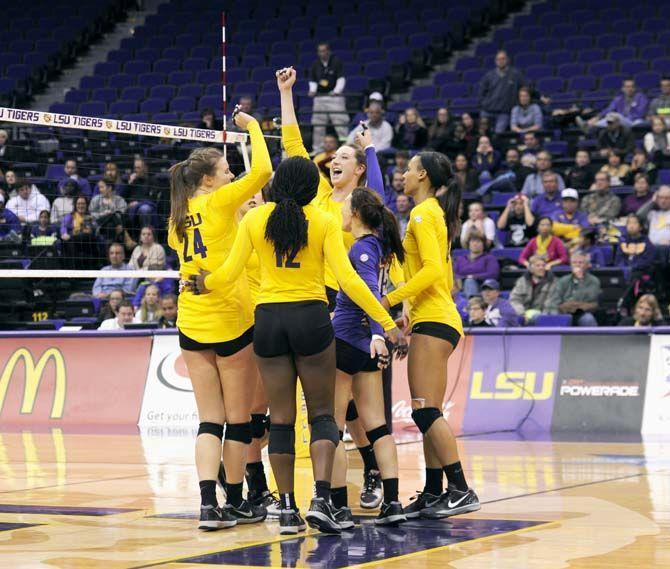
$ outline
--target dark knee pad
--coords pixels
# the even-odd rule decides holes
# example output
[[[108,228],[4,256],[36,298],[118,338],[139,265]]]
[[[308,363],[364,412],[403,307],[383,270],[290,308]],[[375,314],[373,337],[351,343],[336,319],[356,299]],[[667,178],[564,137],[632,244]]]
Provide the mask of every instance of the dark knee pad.
[[[442,412],[437,408],[429,407],[414,410],[412,413],[412,418],[419,429],[424,434],[427,432],[435,421],[442,417]]]
[[[262,438],[265,434],[266,430],[265,415],[263,414],[251,414],[251,430],[252,438],[257,439]]]
[[[359,415],[358,415],[356,406],[354,400],[352,400],[354,399],[350,400],[347,409],[346,416],[346,420],[349,421],[353,421],[357,419],[358,419]]]
[[[327,440],[333,443],[337,447],[339,443],[339,431],[336,423],[332,415],[321,415],[316,417],[310,422],[311,428],[311,438],[310,445],[320,440]]]
[[[223,438],[223,430],[224,428],[222,424],[219,424],[207,422],[201,422],[199,425],[198,436],[202,434],[209,434],[214,436],[222,440]]]
[[[228,423],[226,425],[226,440],[235,441],[245,444],[250,444],[252,440],[252,429],[250,421],[245,423],[238,423],[234,424]]]
[[[383,437],[391,434],[386,424],[385,424],[368,431],[366,431],[366,435],[370,443],[373,447],[376,441]]]
[[[295,454],[295,428],[293,424],[278,424],[272,423],[270,426],[270,431],[268,449],[269,454]]]
[[[267,432],[269,433],[270,429],[271,423],[270,415],[265,415],[264,421],[264,425]]]

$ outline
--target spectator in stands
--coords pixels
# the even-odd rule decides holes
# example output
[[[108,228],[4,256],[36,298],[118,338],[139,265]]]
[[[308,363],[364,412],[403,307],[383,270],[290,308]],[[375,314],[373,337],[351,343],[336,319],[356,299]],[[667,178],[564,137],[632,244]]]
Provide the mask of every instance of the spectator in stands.
[[[128,206],[127,213],[130,224],[134,228],[154,225],[154,220],[157,209],[157,204],[154,198],[160,198],[160,193],[156,192],[158,187],[154,186],[145,160],[141,158],[135,158],[133,166],[133,171],[127,180],[126,201]]]
[[[664,158],[670,157],[670,134],[664,121],[660,116],[653,116],[651,119],[651,132],[646,133],[643,140],[644,148],[651,159],[658,163],[662,162]]]
[[[469,299],[467,304],[468,316],[468,320],[466,325],[469,327],[489,327],[493,326],[486,321],[486,313],[487,305],[481,296],[474,296]]]
[[[403,173],[407,170],[409,163],[410,155],[408,151],[404,150],[397,150],[394,154],[394,163],[387,172],[392,175],[393,171],[398,171]]]
[[[4,193],[7,200],[18,195],[17,176],[13,170],[8,170],[4,172],[4,180],[2,180],[2,184],[0,185]]]
[[[138,308],[134,318],[134,323],[146,323],[157,322],[162,315],[161,302],[161,295],[158,286],[151,284],[146,287],[139,307]]]
[[[451,135],[454,127],[454,123],[447,108],[443,107],[438,109],[436,113],[435,118],[428,130],[428,147],[438,150],[441,147],[442,141],[447,140]]]
[[[493,279],[487,279],[482,285],[481,290],[482,296],[487,305],[485,320],[489,325],[497,327],[516,327],[520,324],[517,313],[508,301],[500,296],[500,286],[497,280]]]
[[[178,302],[177,297],[173,294],[167,294],[161,298],[160,305],[162,314],[158,320],[158,327],[162,329],[169,328],[176,328],[176,324],[178,313]]]
[[[552,163],[551,153],[542,150],[537,156],[537,160],[536,165],[537,171],[527,176],[522,191],[526,195],[530,198],[533,198],[544,193],[544,174],[551,171]],[[565,183],[560,174],[555,174],[558,186],[558,189],[562,191],[565,187]]]
[[[201,113],[201,120],[199,124],[198,123],[198,128],[202,129],[215,130],[223,130],[223,125],[222,120],[217,119],[214,112],[211,108],[204,108]]]
[[[635,305],[633,315],[622,319],[617,326],[630,326],[634,327],[653,326],[663,325],[663,316],[657,298],[652,294],[644,294],[638,299]]]
[[[254,100],[251,96],[247,95],[243,95],[238,99],[238,104],[240,111],[254,117],[260,124],[263,118],[261,114],[255,111],[253,107]],[[232,126],[237,126],[233,124]]]
[[[625,181],[625,185],[632,185],[637,175],[641,174],[645,175],[651,184],[655,183],[658,172],[656,164],[648,159],[647,154],[643,148],[636,148],[630,165],[630,169]]]
[[[560,212],[562,208],[561,193],[559,192],[558,175],[552,171],[547,171],[542,174],[542,183],[544,192],[533,199],[531,203],[531,211],[536,218],[545,217],[551,217],[556,213]]]
[[[506,153],[504,162],[501,169],[502,173],[510,172],[514,174],[514,184],[516,191],[521,191],[526,179],[533,171],[532,169],[525,166],[521,163],[521,156],[519,150],[516,148],[509,148]]]
[[[435,150],[443,153],[453,160],[457,154],[462,153],[467,155],[471,155],[468,149],[470,148],[466,135],[465,128],[462,123],[457,123],[451,131],[449,135],[443,139],[440,140],[438,145],[436,140]]]
[[[394,141],[394,146],[397,148],[406,149],[415,151],[423,149],[427,145],[428,139],[428,131],[422,118],[416,108],[411,107],[407,109],[398,117],[397,130]]]
[[[656,191],[651,200],[644,205],[638,210],[637,214],[648,223],[649,230],[649,240],[657,247],[666,247],[670,246],[670,186],[663,185]]]
[[[60,234],[63,250],[64,263],[67,268],[78,268],[97,269],[100,255],[99,244],[96,237],[97,226],[89,210],[89,201],[83,194],[75,198],[74,211],[63,218],[60,228]]]
[[[513,107],[511,114],[511,131],[519,133],[523,133],[536,131],[541,129],[543,121],[541,108],[536,104],[531,102],[531,97],[530,90],[526,87],[522,87],[518,93],[518,104]]]
[[[604,157],[608,155],[611,150],[624,157],[628,154],[632,153],[635,147],[635,140],[633,134],[630,129],[623,126],[617,113],[608,113],[606,117],[606,128],[602,130],[598,136],[598,143],[600,154]]]
[[[337,137],[331,134],[325,134],[323,141],[323,151],[316,154],[313,158],[313,162],[318,166],[319,170],[323,173],[327,180],[330,180],[330,167],[333,156],[339,146],[339,141]]]
[[[495,279],[499,277],[500,268],[497,259],[491,254],[486,252],[484,238],[482,234],[474,232],[470,234],[469,239],[465,244],[470,252],[466,255],[460,255],[454,261],[454,276],[457,281],[457,286],[468,297],[479,294],[481,284],[487,279]]]
[[[611,221],[618,217],[621,209],[621,202],[620,198],[612,193],[610,187],[610,175],[606,172],[601,171],[595,174],[595,180],[588,194],[582,198],[581,209],[588,214],[589,224],[596,225]]]
[[[490,140],[486,135],[479,138],[475,154],[472,159],[472,166],[479,176],[480,183],[484,183],[489,181],[493,178],[495,173],[500,168],[501,157],[499,152],[493,148]]]
[[[14,213],[19,219],[22,224],[33,223],[37,222],[40,212],[46,209],[50,210],[51,207],[48,199],[43,195],[28,181],[24,179],[17,180],[18,194],[7,201],[6,208]]]
[[[656,255],[655,247],[644,233],[643,221],[637,214],[631,214],[627,217],[626,226],[626,233],[621,239],[617,247],[615,259],[615,265],[624,268],[627,279],[634,278],[638,278],[645,274],[650,275],[652,270]]]
[[[338,58],[332,55],[328,43],[320,42],[317,48],[318,60],[312,65],[309,76],[309,96],[314,98],[312,119],[313,131],[313,148],[318,151],[322,149],[326,126],[329,122],[333,124],[340,139],[344,139],[347,135],[347,126],[349,119],[346,109],[343,93],[346,82],[343,71],[343,64]],[[378,151],[389,148],[391,141],[385,149],[380,147],[377,140],[373,134],[373,140]],[[380,114],[382,105],[377,104]]]
[[[569,263],[568,253],[560,238],[553,235],[553,222],[551,218],[547,217],[541,217],[538,222],[537,229],[538,235],[530,240],[521,253],[519,259],[519,263],[528,268],[530,258],[535,255],[543,256],[546,261],[546,268],[549,269],[556,265]]]
[[[104,175],[104,179],[109,180],[114,186],[117,192],[120,196],[121,192],[119,190],[123,185],[123,180],[117,164],[112,162],[105,163]]]
[[[606,261],[605,256],[601,248],[596,245],[598,240],[598,233],[596,228],[587,227],[582,229],[580,235],[580,242],[576,248],[572,251],[572,255],[579,253],[585,255],[589,260],[590,266],[597,268],[606,266]]]
[[[497,221],[497,225],[498,229],[507,233],[505,246],[514,247],[524,247],[535,234],[534,226],[535,222],[535,218],[530,208],[530,203],[528,197],[522,194],[518,194],[508,200],[505,208]]]
[[[565,174],[565,183],[567,187],[574,188],[578,190],[584,190],[590,188],[594,180],[594,174],[591,165],[589,152],[585,150],[578,150],[575,156],[575,165],[568,168]]]
[[[640,208],[652,199],[652,195],[648,178],[645,174],[640,173],[635,175],[634,186],[634,193],[625,197],[621,210],[621,214],[626,216],[632,213],[636,213]]]
[[[61,194],[54,199],[51,209],[50,217],[51,223],[60,224],[65,216],[73,212],[74,206],[74,198],[79,194],[79,186],[75,180],[69,179],[62,184],[58,190]]]
[[[0,178],[2,177],[2,173],[10,169],[19,157],[18,154],[18,148],[9,143],[9,133],[4,129],[0,129]]]
[[[600,171],[608,173],[610,178],[610,186],[619,186],[624,185],[624,179],[628,176],[630,169],[628,165],[622,162],[622,157],[614,152],[610,150],[607,157],[608,163],[602,166]]]
[[[461,116],[461,123],[464,129],[464,135],[463,137],[467,144],[466,153],[469,156],[473,154],[476,148],[479,137],[476,123],[470,113],[463,113]]]
[[[542,146],[540,140],[534,132],[525,132],[523,139],[523,144],[519,149],[523,156],[529,154],[535,156],[542,151]]]
[[[495,240],[495,224],[491,218],[487,216],[482,202],[472,202],[468,207],[468,220],[462,225],[460,238],[461,244],[465,245],[468,243],[471,233],[477,233],[484,236],[486,248],[490,248],[493,244]]]
[[[97,277],[94,283],[92,293],[96,298],[107,299],[113,290],[120,289],[127,295],[132,294],[136,287],[136,280],[131,278],[112,277],[114,278]],[[131,270],[130,266],[124,262],[124,250],[123,246],[117,243],[112,243],[108,248],[108,253],[109,265],[103,267],[101,271],[122,271]]]
[[[551,216],[554,223],[555,233],[562,237],[566,237],[562,232],[556,231],[556,225],[563,225],[575,228],[575,235],[566,235],[571,239],[577,237],[581,233],[581,229],[589,226],[588,215],[584,212],[579,210],[579,195],[576,189],[571,188],[567,188],[561,192],[561,209],[557,211]]]
[[[155,241],[154,229],[150,226],[146,226],[142,228],[140,236],[140,243],[134,250],[130,259],[129,264],[132,268],[137,270],[144,269],[161,270],[165,268],[166,256],[163,246]]]
[[[477,135],[478,139],[482,137],[486,137],[490,139],[495,135],[494,131],[490,127],[490,118],[485,116],[481,116],[477,122]]]
[[[650,119],[654,116],[660,116],[669,128],[670,126],[670,77],[662,77],[660,83],[661,94],[652,100],[649,106],[648,115],[648,119]]]
[[[13,242],[21,242],[21,222],[18,216],[12,211],[5,208],[5,197],[0,194],[0,241]]]
[[[116,317],[105,320],[99,326],[98,330],[114,331],[115,330],[123,330],[126,324],[130,324],[133,323],[134,315],[134,310],[130,301],[124,300],[119,303]]]
[[[127,208],[127,204],[121,196],[117,195],[112,181],[107,179],[102,179],[97,183],[98,193],[92,200],[90,207],[91,214],[97,225],[99,234],[108,242],[115,240],[119,242],[124,241],[129,238],[124,226],[124,214]]]
[[[573,318],[572,326],[598,326],[597,322],[593,313],[598,309],[598,303],[601,292],[600,280],[589,272],[590,263],[588,257],[578,252],[572,254],[571,265],[571,274],[560,278],[552,292],[548,302],[548,313],[553,314],[571,314]]]
[[[532,324],[539,315],[547,312],[548,300],[555,286],[557,280],[552,272],[547,270],[545,258],[536,254],[529,259],[528,271],[517,280],[510,294],[509,301],[519,316],[523,316],[526,324]]]
[[[642,92],[636,91],[635,82],[631,77],[623,80],[621,93],[616,96],[605,109],[604,109],[595,117],[589,120],[587,124],[591,127],[596,126],[602,128],[607,125],[609,114],[617,114],[621,125],[628,128],[629,127],[644,123],[649,103],[647,98]],[[584,121],[579,117],[575,120],[580,127],[584,126]]]
[[[48,210],[44,210],[39,214],[38,223],[31,226],[30,234],[32,239],[41,238],[48,238],[52,241],[54,241],[58,238],[59,232],[59,225],[50,223],[50,213]]]
[[[475,191],[479,184],[477,173],[471,168],[465,155],[461,153],[456,156],[453,163],[454,167],[454,181],[459,186],[461,193],[466,193]]]
[[[384,118],[384,112],[382,106],[378,102],[374,101],[369,104],[367,114],[368,118],[366,124],[370,131],[375,149],[379,152],[388,151],[392,146],[394,135],[393,127]],[[351,130],[347,139],[347,144],[354,144],[356,135],[360,130],[360,126]]]
[[[407,228],[412,207],[410,199],[406,194],[398,194],[396,200],[396,213],[395,215],[398,222],[401,237],[404,238]]]
[[[62,196],[63,195],[60,191],[62,186],[69,180],[75,180],[79,188],[78,194],[83,195],[90,199],[92,194],[92,191],[89,182],[78,174],[78,167],[76,159],[69,159],[65,161],[64,166],[65,177],[60,179],[58,183],[58,190]]]
[[[124,291],[121,289],[114,289],[109,294],[106,304],[102,308],[97,319],[101,322],[108,319],[117,317],[119,304],[124,300]]]
[[[481,81],[479,90],[480,104],[480,116],[490,117],[494,123],[494,129],[497,134],[504,132],[508,129],[510,122],[510,113],[517,100],[518,91],[524,83],[523,75],[516,69],[510,66],[507,53],[502,50],[495,55],[495,62],[496,68],[486,73]]]
[[[385,186],[385,194],[384,198],[385,204],[394,214],[397,213],[396,204],[398,195],[404,193],[404,176],[402,172],[394,170],[391,175],[391,186]]]

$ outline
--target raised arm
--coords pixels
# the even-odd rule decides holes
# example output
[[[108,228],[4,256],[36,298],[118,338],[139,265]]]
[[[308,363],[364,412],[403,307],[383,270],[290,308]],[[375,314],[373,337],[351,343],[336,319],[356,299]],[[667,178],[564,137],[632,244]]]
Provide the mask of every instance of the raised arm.
[[[210,291],[224,287],[233,283],[237,280],[244,269],[254,249],[251,240],[249,230],[249,220],[252,216],[247,214],[242,220],[238,229],[237,235],[229,255],[223,265],[222,265],[212,273],[204,277],[204,287]]]
[[[377,192],[385,204],[385,187],[382,173],[376,151],[369,128],[365,127],[361,124],[361,129],[355,135],[355,141],[364,151],[366,155],[367,171],[366,170],[367,186]]]

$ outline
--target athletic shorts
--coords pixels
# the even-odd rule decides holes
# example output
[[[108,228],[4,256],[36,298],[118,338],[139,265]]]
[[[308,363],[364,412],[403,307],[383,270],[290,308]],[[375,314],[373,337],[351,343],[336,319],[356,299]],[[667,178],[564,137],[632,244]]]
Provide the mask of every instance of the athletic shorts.
[[[365,352],[336,337],[336,365],[337,369],[352,376],[360,372],[372,372],[379,371],[378,364],[378,357],[372,359],[369,352]]]
[[[232,356],[253,342],[254,329],[253,325],[239,337],[229,341],[214,343],[201,343],[191,339],[185,335],[179,329],[179,344],[182,349],[192,351],[196,351],[213,350],[217,356],[224,357]]]
[[[328,311],[331,313],[335,311],[336,305],[336,298],[339,291],[327,286],[326,287],[326,294],[328,301]]]
[[[412,328],[412,334],[420,334],[435,337],[450,342],[455,349],[460,340],[461,336],[457,330],[446,324],[435,322],[422,322],[415,324]]]
[[[327,305],[321,301],[301,301],[295,302],[259,304],[255,309],[254,344],[254,350],[257,356],[268,358],[292,353],[301,356],[310,356],[324,351],[333,341],[334,333]]]

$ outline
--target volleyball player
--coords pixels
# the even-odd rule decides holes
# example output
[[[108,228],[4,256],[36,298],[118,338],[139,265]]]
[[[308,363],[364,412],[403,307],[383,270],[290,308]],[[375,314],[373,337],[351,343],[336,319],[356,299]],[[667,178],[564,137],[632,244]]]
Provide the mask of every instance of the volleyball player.
[[[325,177],[320,176],[318,193],[314,203],[317,207],[334,215],[337,221],[341,224],[343,203],[356,187],[362,185],[363,177],[367,178],[366,185],[377,192],[384,200],[384,185],[383,178],[369,130],[363,129],[355,137],[360,148],[348,145],[341,146],[333,157],[330,170],[330,184]],[[381,479],[373,448],[358,421],[356,408],[352,401],[347,411],[347,426],[364,463],[364,480],[360,498],[361,507],[370,509],[378,507],[382,499]],[[294,108],[292,90],[296,80],[296,72],[291,66],[277,71],[277,81],[281,96],[282,128],[282,141],[288,155],[309,157],[303,143]],[[338,289],[338,285],[332,270],[327,263],[325,279],[330,312],[334,310]],[[354,237],[349,231],[343,231],[343,237],[346,250],[350,249],[354,242]],[[398,286],[404,278],[400,270],[392,275],[393,282]]]
[[[203,272],[197,280],[197,288],[202,291],[224,289],[237,279],[253,250],[258,254],[261,271],[261,287],[255,314],[254,349],[270,404],[271,419],[269,449],[270,458],[280,494],[280,533],[297,533],[305,528],[294,499],[294,481],[296,397],[296,381],[299,376],[305,397],[311,430],[310,448],[315,484],[315,495],[305,519],[310,525],[326,533],[340,533],[341,529],[330,506],[330,484],[334,454],[339,441],[338,429],[334,419],[335,353],[334,333],[328,310],[324,282],[324,263],[328,262],[338,282],[349,296],[386,329],[392,341],[405,342],[402,333],[352,267],[346,255],[340,227],[333,216],[310,204],[317,194],[319,179],[318,167],[306,157],[287,158],[277,169],[271,189],[271,202],[251,211],[242,220],[233,249],[225,264],[210,275]]]
[[[333,319],[336,341],[336,359],[337,373],[335,393],[335,418],[341,433],[343,429],[350,396],[352,391],[360,419],[366,431],[367,438],[373,446],[382,477],[384,500],[380,513],[375,522],[381,525],[395,524],[406,520],[402,506],[398,500],[398,467],[396,446],[386,423],[381,369],[389,364],[387,347],[380,325],[370,318],[365,322],[365,313],[341,290],[337,296],[337,303]],[[397,223],[391,211],[386,208],[377,194],[368,188],[356,188],[342,207],[343,230],[350,231],[356,240],[349,252],[349,258],[354,268],[377,298],[381,298],[382,283],[394,258],[403,263],[404,253]],[[333,483],[331,497],[337,520],[343,528],[354,526],[353,518],[347,504],[346,459],[344,444],[340,442],[333,471]]]
[[[444,155],[436,152],[421,152],[412,158],[405,174],[405,193],[414,199],[415,203],[404,240],[406,284],[390,293],[382,300],[387,308],[407,299],[411,299],[410,320],[412,339],[409,350],[408,373],[413,419],[422,433],[426,470],[426,486],[405,510],[407,518],[422,517],[440,518],[481,509],[478,497],[467,485],[460,461],[455,437],[442,413],[447,381],[447,362],[463,334],[461,319],[451,295],[453,287],[453,271],[450,261],[450,240],[459,233],[459,220],[458,213],[461,195],[454,178],[450,162]],[[448,484],[446,492],[442,493],[442,473],[446,474]],[[444,210],[436,197],[436,192],[440,193],[444,206]]]
[[[178,322],[180,347],[192,381],[200,422],[196,444],[196,461],[201,493],[200,529],[213,530],[264,520],[266,509],[251,505],[242,498],[242,484],[244,477],[247,448],[252,439],[250,413],[257,373],[252,357],[253,311],[246,278],[242,278],[206,297],[199,296],[186,289],[180,296]],[[250,173],[235,183],[226,159],[220,151],[211,147],[194,149],[187,160],[176,164],[170,169],[171,204],[168,243],[179,254],[181,278],[186,280],[203,269],[212,270],[222,264],[228,255],[237,231],[236,215],[238,208],[267,182],[273,172],[269,154],[258,122],[249,115],[240,112],[235,119],[237,126],[250,132],[253,159]],[[228,503],[219,509],[216,496],[216,481],[220,466],[224,421],[227,425],[223,454],[227,479],[225,488]]]

